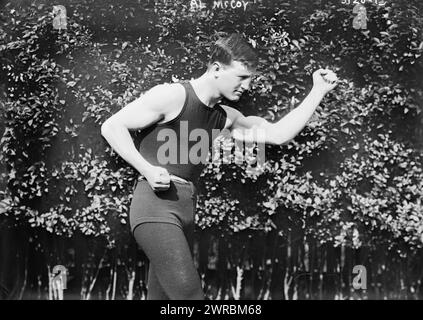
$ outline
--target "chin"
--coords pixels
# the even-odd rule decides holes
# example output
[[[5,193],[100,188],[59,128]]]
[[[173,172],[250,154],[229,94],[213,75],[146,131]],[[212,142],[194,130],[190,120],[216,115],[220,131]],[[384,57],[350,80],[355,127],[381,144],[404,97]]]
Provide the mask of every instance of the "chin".
[[[229,99],[227,100],[234,101],[239,101],[241,97],[242,96],[235,95],[233,96]]]

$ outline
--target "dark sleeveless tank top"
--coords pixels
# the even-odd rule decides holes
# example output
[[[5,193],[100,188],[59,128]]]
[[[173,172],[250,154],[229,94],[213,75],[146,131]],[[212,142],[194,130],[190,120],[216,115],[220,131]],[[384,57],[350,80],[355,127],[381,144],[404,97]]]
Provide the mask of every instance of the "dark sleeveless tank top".
[[[179,115],[175,118],[165,123],[155,124],[142,130],[140,138],[141,140],[139,150],[141,154],[150,164],[163,167],[167,169],[169,173],[183,178],[196,183],[199,176],[206,162],[207,156],[218,132],[224,128],[227,116],[225,110],[218,104],[211,108],[202,103],[196,94],[190,82],[181,82],[185,89],[186,95],[183,107]]]

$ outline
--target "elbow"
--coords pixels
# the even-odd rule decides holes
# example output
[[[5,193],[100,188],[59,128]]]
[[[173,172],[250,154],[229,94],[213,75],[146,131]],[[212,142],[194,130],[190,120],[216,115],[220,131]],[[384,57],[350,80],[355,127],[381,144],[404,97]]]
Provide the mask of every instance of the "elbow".
[[[288,139],[286,139],[282,141],[280,141],[278,145],[281,146],[283,146],[288,144],[294,139],[292,138]]]
[[[287,144],[293,139],[295,138],[295,134],[293,132],[289,131],[285,131],[281,132],[271,132],[273,133],[269,136],[272,137],[272,144],[280,146]]]
[[[289,131],[283,131],[278,127],[274,125],[271,125],[264,129],[264,135],[266,143],[267,144],[281,146],[289,142],[293,138]]]
[[[285,145],[289,143],[293,140],[293,137],[280,137],[270,140],[268,140],[267,143],[273,145],[281,146]]]
[[[101,135],[107,140],[108,136],[109,137],[112,130],[112,125],[110,119],[107,119],[101,126]]]
[[[267,139],[267,143],[270,144],[280,146],[284,145],[290,142],[293,138],[293,137],[277,135],[270,139]]]
[[[273,140],[275,141],[271,141],[270,144],[278,146],[280,146],[284,145],[287,141],[283,140]]]

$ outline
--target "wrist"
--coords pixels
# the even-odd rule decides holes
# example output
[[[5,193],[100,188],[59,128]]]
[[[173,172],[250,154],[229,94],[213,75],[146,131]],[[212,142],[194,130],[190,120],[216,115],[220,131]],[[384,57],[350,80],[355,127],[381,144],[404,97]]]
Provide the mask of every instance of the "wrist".
[[[322,99],[327,93],[327,91],[321,88],[315,87],[313,86],[310,92],[310,94],[311,94],[317,97]]]
[[[146,176],[151,172],[153,171],[153,166],[149,163],[146,162],[142,164],[137,168],[137,170],[142,176]]]

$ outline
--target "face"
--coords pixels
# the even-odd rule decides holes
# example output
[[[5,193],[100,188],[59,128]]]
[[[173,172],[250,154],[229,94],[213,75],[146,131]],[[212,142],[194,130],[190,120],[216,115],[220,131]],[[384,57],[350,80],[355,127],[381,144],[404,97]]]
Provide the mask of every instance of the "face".
[[[216,64],[215,69],[215,75],[217,78],[217,86],[219,91],[222,96],[231,101],[238,101],[243,93],[244,92],[249,89],[252,77],[253,77],[254,73],[250,70],[242,63],[238,61],[231,61],[233,62],[229,65]]]

